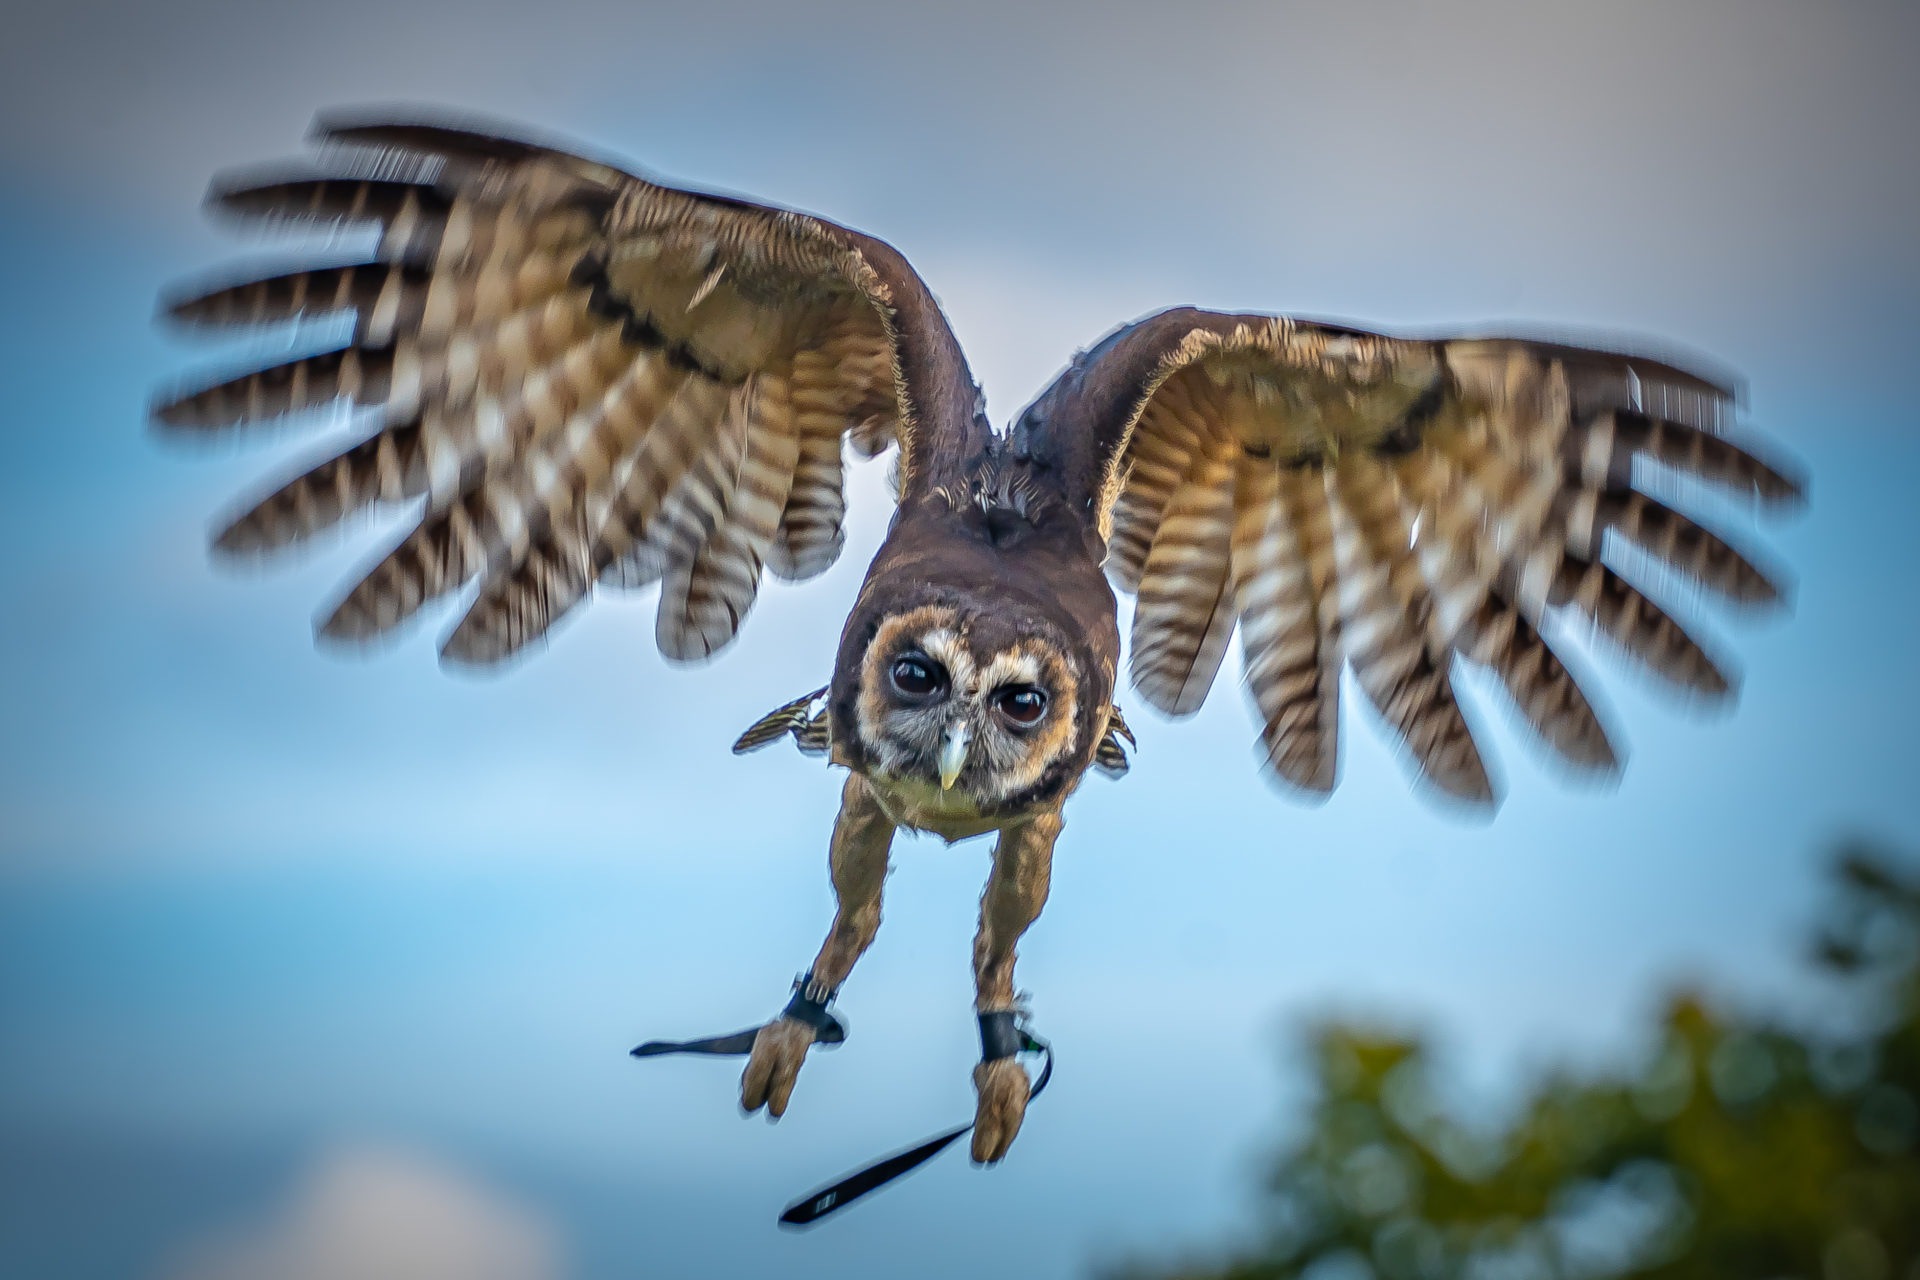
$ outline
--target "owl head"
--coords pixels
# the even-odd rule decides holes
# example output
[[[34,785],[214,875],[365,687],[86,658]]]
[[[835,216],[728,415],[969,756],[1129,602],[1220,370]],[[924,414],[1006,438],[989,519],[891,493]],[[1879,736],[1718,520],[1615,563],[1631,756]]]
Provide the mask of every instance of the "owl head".
[[[1074,650],[1045,618],[1022,616],[1001,601],[993,608],[971,609],[959,604],[923,604],[879,617],[847,676],[856,746],[870,768],[887,777],[941,791],[942,807],[992,814],[1069,790],[1090,759],[1088,684]]]

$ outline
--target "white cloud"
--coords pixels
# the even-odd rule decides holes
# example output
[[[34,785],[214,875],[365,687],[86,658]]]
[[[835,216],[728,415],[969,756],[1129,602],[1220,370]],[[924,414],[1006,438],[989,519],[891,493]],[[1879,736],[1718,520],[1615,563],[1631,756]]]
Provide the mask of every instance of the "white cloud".
[[[557,1233],[538,1213],[478,1184],[462,1172],[417,1154],[384,1147],[355,1145],[338,1149],[317,1159],[282,1203],[253,1225],[224,1231],[191,1246],[178,1264],[163,1273],[168,1280],[548,1280],[561,1274]]]

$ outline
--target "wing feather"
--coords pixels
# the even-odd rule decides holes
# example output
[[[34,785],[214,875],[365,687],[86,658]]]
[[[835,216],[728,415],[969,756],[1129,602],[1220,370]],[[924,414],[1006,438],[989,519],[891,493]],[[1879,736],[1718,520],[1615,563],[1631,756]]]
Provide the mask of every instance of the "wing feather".
[[[1396,464],[1409,523],[1409,534],[1434,607],[1430,629],[1435,637],[1471,661],[1487,667],[1499,677],[1519,711],[1537,734],[1570,764],[1608,772],[1617,767],[1618,756],[1586,692],[1540,633],[1545,607],[1537,600],[1528,608],[1510,591],[1511,577],[1502,575],[1500,554],[1490,532],[1495,523],[1472,489],[1460,483],[1446,458],[1434,451],[1419,451]]]
[[[819,740],[825,733],[825,711],[815,714],[811,708],[829,692],[825,686],[775,709],[751,726],[737,739],[732,748],[736,755],[759,749],[791,733],[804,752],[823,745]]]
[[[1331,790],[1338,773],[1338,687],[1346,666],[1422,775],[1450,794],[1482,803],[1496,792],[1451,677],[1455,657],[1490,668],[1541,741],[1577,768],[1612,771],[1620,757],[1585,688],[1547,638],[1573,619],[1626,659],[1692,697],[1726,696],[1733,683],[1724,665],[1630,578],[1629,552],[1685,591],[1756,605],[1779,599],[1775,574],[1651,485],[1658,468],[1773,508],[1799,499],[1796,471],[1732,434],[1732,393],[1724,378],[1615,352],[1513,338],[1394,338],[1337,325],[1176,309],[1115,331],[1067,369],[1015,424],[1013,449],[1046,463],[1107,539],[1107,569],[1117,585],[1136,592],[1134,679],[1154,706],[1191,713],[1213,675],[1205,660],[1225,632],[1214,609],[1223,582],[1230,582],[1246,677],[1274,772],[1313,794]],[[1219,566],[1220,514],[1230,503],[1229,572]]]
[[[178,396],[155,408],[156,421],[168,428],[213,429],[268,420],[345,400],[358,404],[376,404],[388,399],[393,383],[398,354],[395,347],[347,345],[245,373]]]
[[[576,292],[570,301],[560,294],[533,298],[498,322],[476,330],[455,347],[419,355],[410,341],[405,352],[403,400],[389,394],[386,425],[370,439],[294,478],[231,523],[215,540],[218,548],[229,553],[269,551],[315,533],[378,498],[410,497],[430,487],[440,498],[517,462],[526,443],[551,427],[569,397],[591,394],[635,355],[612,333],[583,324],[585,294]],[[311,385],[304,408],[334,397],[336,388],[323,395]],[[222,419],[242,423],[256,420],[247,411]]]
[[[1321,471],[1331,524],[1344,652],[1361,689],[1412,756],[1422,774],[1446,792],[1469,802],[1486,803],[1495,799],[1492,784],[1451,685],[1451,649],[1429,643],[1428,623],[1433,611],[1424,581],[1410,551],[1411,541],[1391,472],[1374,460],[1358,454]]]
[[[656,641],[663,654],[674,661],[694,661],[710,653],[697,618],[694,580],[698,559],[728,518],[730,501],[739,480],[747,448],[747,415],[742,397],[736,392],[724,410],[719,428],[708,433],[695,463],[661,508],[654,540],[666,564],[656,616]]]
[[[799,443],[794,431],[790,380],[776,373],[762,373],[752,379],[737,407],[744,424],[743,454],[719,525],[704,541],[688,570],[680,617],[674,618],[671,653],[691,658],[706,657],[730,641],[757,597],[762,567],[778,529],[798,461]],[[662,615],[665,619],[669,593],[662,592]]]
[[[791,394],[794,430],[797,446],[795,466],[768,562],[777,576],[797,582],[816,575],[835,562],[844,543],[843,434],[853,407],[828,352],[802,351],[793,356]]]
[[[1804,484],[1789,465],[1764,459],[1751,447],[1720,434],[1626,410],[1601,412],[1576,427],[1568,436],[1564,459],[1571,480],[1588,489],[1622,489],[1633,483],[1635,458],[1643,458],[1771,508],[1797,505],[1804,499]]]
[[[180,324],[203,328],[254,326],[354,312],[360,322],[355,334],[356,344],[385,345],[397,330],[417,328],[424,311],[432,273],[417,264],[376,260],[341,266],[299,269],[198,291],[162,304],[165,317]]]
[[[259,553],[300,540],[371,505],[425,496],[424,510],[319,625],[328,638],[362,641],[397,625],[427,602],[479,580],[471,606],[442,649],[452,661],[493,662],[515,653],[587,597],[596,581],[663,584],[658,640],[675,657],[704,657],[729,641],[755,599],[763,566],[796,579],[824,570],[844,543],[843,447],[867,456],[899,444],[904,487],[917,496],[980,446],[972,380],[931,294],[890,246],[817,219],[735,199],[677,190],[551,147],[428,123],[323,120],[315,132],[327,149],[320,172],[249,173],[215,182],[210,207],[251,221],[379,228],[378,248],[367,261],[272,269],[175,293],[162,304],[173,320],[197,328],[253,327],[352,314],[348,343],[162,398],[153,414],[164,429],[208,432],[340,403],[381,406],[379,421],[359,442],[288,477],[226,526],[216,543],[226,553]]]
[[[687,393],[692,377],[659,358],[629,363],[574,425],[573,436],[528,474],[547,477],[542,488],[500,498],[521,513],[526,539],[503,554],[501,571],[492,573],[445,645],[447,658],[471,665],[503,660],[539,636],[585,598],[596,575],[595,547],[656,432],[673,428],[669,416]]]
[[[443,190],[424,178],[426,166],[403,166],[412,172],[388,177],[333,176],[309,174],[242,172],[216,180],[206,200],[211,211],[247,221],[330,228],[371,222],[381,229],[381,257],[385,260],[431,259],[436,253],[456,203]]]
[[[1104,731],[1096,747],[1093,766],[1106,776],[1117,779],[1130,771],[1131,763],[1128,753],[1129,746],[1137,749],[1137,744],[1118,707],[1110,704]]]
[[[1330,794],[1337,779],[1339,670],[1335,606],[1324,598],[1329,575],[1324,565],[1326,539],[1305,511],[1313,495],[1303,491],[1301,473],[1285,472],[1243,453],[1238,462],[1233,552],[1245,683],[1263,722],[1263,739],[1268,765],[1286,781],[1312,794]]]
[[[1606,532],[1614,531],[1652,558],[1696,585],[1718,593],[1723,599],[1750,604],[1771,604],[1780,601],[1780,589],[1773,577],[1726,541],[1657,499],[1633,490],[1582,490],[1562,491],[1558,515],[1565,531],[1567,553],[1577,559],[1589,563],[1601,558]]]
[[[1170,502],[1186,478],[1204,439],[1213,433],[1193,404],[1186,380],[1172,384],[1147,408],[1153,419],[1128,459],[1128,479],[1121,502],[1117,503],[1108,542],[1108,571],[1125,590],[1137,592],[1151,545]]]
[[[1233,442],[1216,431],[1207,439],[1198,441],[1186,475],[1169,500],[1140,576],[1130,655],[1133,681],[1150,703],[1170,715],[1185,716],[1197,711],[1212,683],[1232,635],[1235,622],[1231,540],[1233,525]]]
[[[1566,561],[1556,571],[1553,588],[1555,598],[1562,601],[1624,655],[1649,672],[1666,680],[1678,691],[1712,700],[1732,695],[1736,683],[1721,661],[1714,658],[1681,624],[1607,565]]]
[[[305,464],[279,487],[227,523],[215,538],[214,549],[226,555],[257,554],[303,539],[376,502],[398,502],[421,494],[427,489],[429,470],[422,418],[418,416],[382,428],[355,445],[316,464]]]

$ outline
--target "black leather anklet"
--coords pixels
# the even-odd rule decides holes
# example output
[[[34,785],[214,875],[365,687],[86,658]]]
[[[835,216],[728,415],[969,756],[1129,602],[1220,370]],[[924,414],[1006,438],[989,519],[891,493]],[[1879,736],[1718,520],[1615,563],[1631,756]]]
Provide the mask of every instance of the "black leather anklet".
[[[1014,1056],[1026,1047],[1026,1036],[1018,1025],[1019,1013],[1014,1010],[1002,1010],[978,1014],[982,1062],[990,1062]]]
[[[847,1036],[846,1026],[827,1008],[837,991],[819,992],[809,972],[795,980],[793,994],[782,1014],[811,1027],[815,1034],[815,1043],[833,1045],[841,1044]],[[736,1033],[687,1041],[649,1041],[630,1051],[632,1057],[643,1058],[683,1053],[719,1056],[743,1056],[749,1054],[762,1027],[755,1026]],[[808,992],[818,992],[818,998],[811,997]]]
[[[837,989],[825,991],[817,996],[809,994],[819,990],[810,972],[795,980],[793,993],[782,1015],[814,1028],[817,1043],[836,1044],[844,1040],[846,1032],[843,1024],[827,1009],[837,993]]]
[[[778,1220],[783,1226],[807,1226],[925,1163],[974,1127],[970,1122],[939,1135],[911,1149],[887,1157],[788,1206]],[[1044,1055],[1040,1075],[1029,1085],[1028,1101],[1038,1097],[1051,1079],[1053,1064],[1052,1046],[1020,1025],[1023,1014],[1014,1009],[978,1014],[983,1061],[992,1062],[1029,1052]],[[817,1043],[838,1044],[846,1038],[846,1028],[828,1008],[837,992],[817,988],[810,973],[798,979],[783,1015],[813,1028]],[[730,1034],[691,1041],[650,1041],[630,1051],[637,1058],[687,1053],[720,1056],[750,1055],[762,1026]]]

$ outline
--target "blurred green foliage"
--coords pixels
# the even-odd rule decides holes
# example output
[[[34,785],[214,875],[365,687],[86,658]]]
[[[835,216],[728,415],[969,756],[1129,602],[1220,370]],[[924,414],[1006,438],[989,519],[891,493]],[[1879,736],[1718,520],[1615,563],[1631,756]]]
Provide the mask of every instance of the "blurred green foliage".
[[[1465,1123],[1440,1103],[1428,1054],[1418,1040],[1336,1025],[1321,1029],[1314,1041],[1315,1096],[1304,1125],[1271,1161],[1256,1241],[1232,1256],[1182,1264],[1135,1265],[1114,1274],[1136,1280],[1369,1280],[1555,1280],[1560,1277],[1805,1277],[1809,1280],[1920,1280],[1920,880],[1882,853],[1850,846],[1836,859],[1836,894],[1813,961],[1834,977],[1841,1031],[1802,1032],[1714,1012],[1692,995],[1670,1002],[1652,1054],[1625,1076],[1565,1071],[1540,1082],[1497,1131]]]

